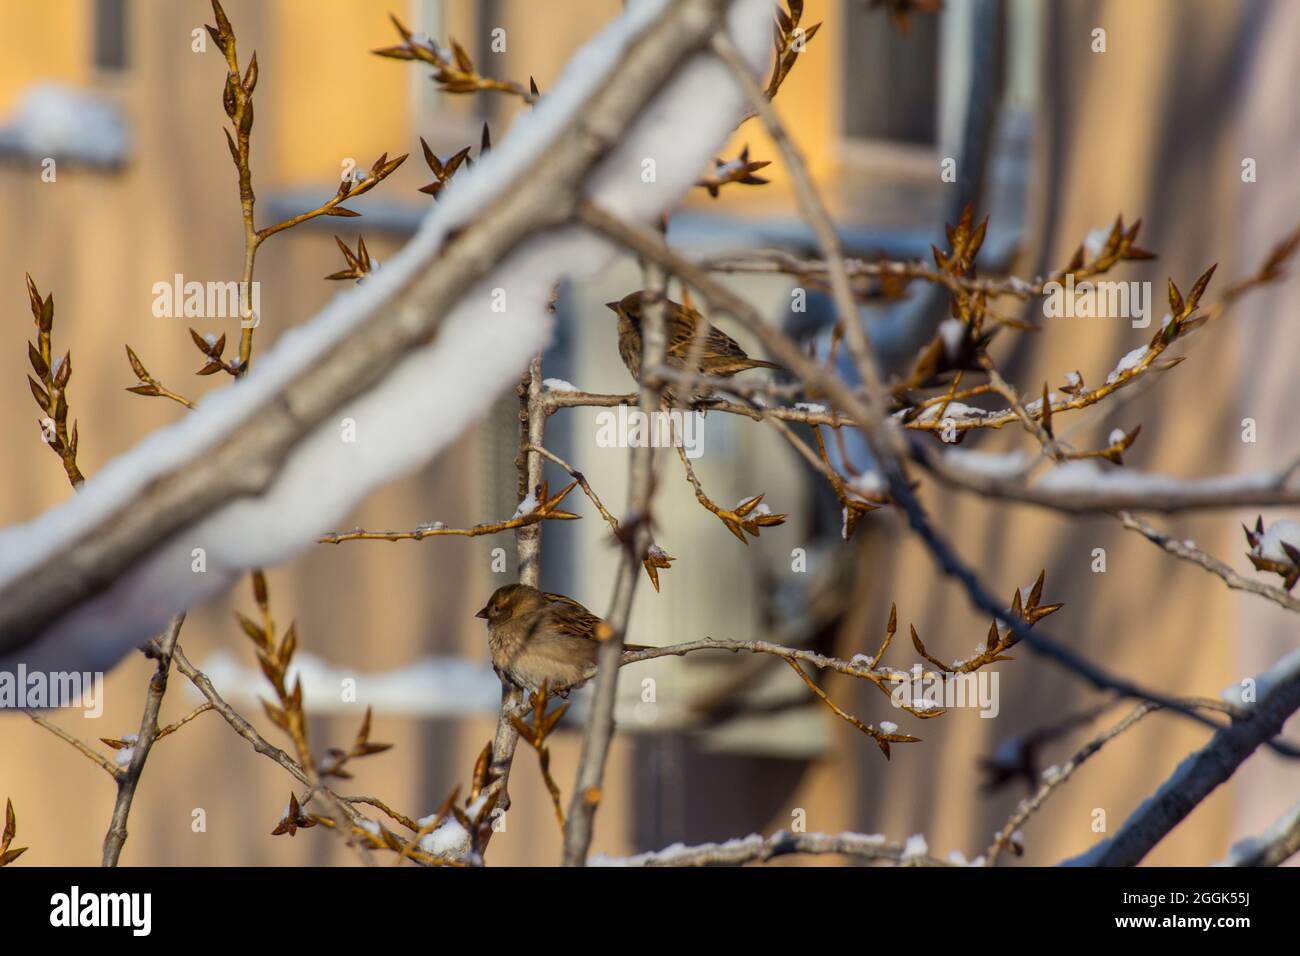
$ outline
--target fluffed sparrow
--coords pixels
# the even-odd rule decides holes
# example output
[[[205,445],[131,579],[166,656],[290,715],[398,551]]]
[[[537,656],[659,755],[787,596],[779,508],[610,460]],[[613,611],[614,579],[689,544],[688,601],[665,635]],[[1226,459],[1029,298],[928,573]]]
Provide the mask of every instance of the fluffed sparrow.
[[[491,660],[496,671],[521,689],[535,693],[544,683],[551,692],[564,692],[581,684],[595,664],[602,638],[610,629],[603,620],[578,602],[562,595],[545,592],[524,584],[510,584],[498,588],[475,616],[487,620]],[[626,650],[644,649],[638,645],[625,645]]]
[[[694,347],[696,351],[694,370],[711,377],[729,377],[746,370],[756,368],[782,369],[771,361],[750,358],[737,342],[725,333],[709,324],[698,311],[671,300],[664,300],[667,340],[665,362],[670,368],[683,370]],[[629,294],[619,301],[605,304],[618,315],[618,344],[620,356],[634,379],[639,382],[642,351],[641,321],[643,293],[639,291]],[[697,325],[702,323],[704,328],[699,345],[693,347]],[[672,389],[665,389],[665,395],[672,401]]]

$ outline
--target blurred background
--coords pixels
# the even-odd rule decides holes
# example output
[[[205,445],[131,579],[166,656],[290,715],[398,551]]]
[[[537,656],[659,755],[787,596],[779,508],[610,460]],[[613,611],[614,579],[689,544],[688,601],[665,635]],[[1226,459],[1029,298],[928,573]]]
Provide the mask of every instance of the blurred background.
[[[1117,277],[1186,285],[1215,261],[1222,284],[1251,270],[1300,217],[1298,67],[1300,4],[1220,0],[947,0],[940,14],[913,14],[907,31],[865,0],[807,0],[804,25],[822,23],[775,100],[856,256],[922,257],[966,200],[991,217],[980,269],[1030,275],[1061,267],[1091,230],[1143,218],[1141,244],[1161,255]],[[54,346],[76,359],[69,392],[85,474],[186,412],[166,399],[131,396],[126,343],[163,384],[196,400],[225,378],[201,378],[185,320],[153,316],[154,282],[237,279],[243,244],[235,176],[223,140],[221,54],[193,49],[211,9],[201,0],[0,0],[0,172],[3,329],[0,345],[0,523],[26,521],[72,494],[56,457],[43,447],[24,377],[30,320],[22,273],[56,299]],[[641,663],[622,672],[618,735],[593,850],[617,854],[788,828],[926,836],[933,855],[981,853],[1038,772],[1065,760],[1097,724],[1079,726],[1026,753],[1033,736],[1104,701],[1027,651],[1002,667],[998,718],[959,709],[936,721],[896,720],[925,741],[894,748],[892,760],[815,701],[782,663],[706,656]],[[502,143],[520,106],[511,98],[440,94],[422,67],[371,55],[398,40],[387,13],[441,41],[458,38],[485,74],[552,87],[569,56],[621,10],[618,0],[227,0],[243,59],[256,49],[260,68],[252,151],[259,226],[313,208],[332,194],[345,169],[409,151],[411,160],[355,206],[362,218],[316,220],[268,242],[257,257],[263,312],[253,359],[339,291],[322,277],[345,267],[332,235],[386,259],[410,236],[429,207],[419,136],[442,157],[479,142],[482,124]],[[278,624],[297,623],[315,749],[349,743],[368,703],[376,710],[372,737],[395,748],[356,763],[341,792],[374,794],[414,817],[434,812],[492,735],[498,694],[476,612],[492,589],[515,578],[513,536],[324,545],[268,575]],[[707,636],[795,641],[842,657],[875,652],[892,602],[939,656],[966,657],[988,629],[888,510],[873,513],[845,543],[838,511],[793,451],[753,421],[708,415],[699,478],[723,506],[757,493],[790,519],[745,548],[695,502],[672,454],[663,456],[657,542],[677,558],[656,596],[642,581],[629,639],[659,645]],[[1046,600],[1066,602],[1045,629],[1095,661],[1168,694],[1211,696],[1296,645],[1282,609],[1242,598],[1103,517],[1081,520],[922,488],[923,500],[968,560],[1006,597],[1047,569]],[[1187,477],[1268,468],[1294,454],[1294,280],[1254,295],[1154,391],[1083,421],[1079,441],[1143,423],[1130,465]],[[153,750],[132,815],[124,864],[215,865],[353,862],[327,834],[272,837],[292,780],[207,713]],[[97,864],[115,792],[100,770],[21,714],[0,714],[0,797],[14,800],[27,864]],[[1112,831],[1207,733],[1174,717],[1155,715],[1111,745],[1051,799],[1025,830],[1026,861],[1047,864],[1092,845],[1099,808]],[[437,519],[455,528],[508,517],[516,507],[517,400],[507,394],[480,427],[423,472],[372,497],[346,526],[406,530]],[[694,254],[756,246],[813,250],[777,162],[762,172],[771,184],[696,191],[670,224],[669,240]],[[1300,768],[1262,753],[1151,854],[1152,864],[1207,864],[1296,801]],[[591,283],[563,289],[543,374],[594,392],[630,392],[604,302],[637,289],[640,273],[629,260]],[[1013,381],[1030,393],[1076,369],[1095,381],[1147,336],[1123,320],[1060,320],[1036,334],[1008,334],[994,350]],[[253,608],[249,587],[191,612],[181,642],[226,697],[281,745],[256,700],[266,692],[233,611]],[[544,526],[542,583],[604,612],[616,567],[605,524],[575,492],[582,521]],[[513,805],[488,861],[532,866],[558,862],[560,838],[532,753],[521,747],[511,779]],[[595,409],[564,411],[549,420],[546,445],[582,471],[616,515],[625,499],[626,451],[597,447]],[[104,717],[58,712],[52,719],[86,740],[135,733],[152,665],[137,654],[108,676]],[[933,319],[936,301],[918,287],[902,305],[864,308],[864,319],[899,362]],[[1248,573],[1239,525],[1255,515],[1228,511],[1163,524]],[[823,681],[834,700],[870,722],[897,718],[882,696],[844,677]],[[735,284],[777,322],[789,322],[790,281],[750,278]],[[568,798],[582,738],[573,720],[552,740],[552,770]],[[777,158],[753,122],[740,128],[724,157]],[[164,705],[164,723],[200,701],[178,677]],[[977,437],[965,446],[1001,452],[1023,441],[1011,432]],[[195,330],[237,336],[235,320],[213,320]],[[811,340],[819,335],[816,312],[793,327]],[[938,175],[944,158],[958,159],[956,183]],[[912,651],[900,645],[885,660],[907,668]],[[1257,422],[1257,442],[1240,439],[1245,417]],[[1244,159],[1256,160],[1257,179],[1243,183]]]

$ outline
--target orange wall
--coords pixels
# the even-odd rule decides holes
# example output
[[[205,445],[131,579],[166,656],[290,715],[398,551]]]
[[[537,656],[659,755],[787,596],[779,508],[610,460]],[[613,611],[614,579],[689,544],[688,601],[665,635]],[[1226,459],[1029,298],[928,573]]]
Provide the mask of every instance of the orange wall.
[[[0,112],[9,112],[22,89],[36,81],[53,80],[74,84],[84,82],[91,68],[91,23],[86,11],[89,5],[86,0],[43,0],[32,2],[8,1],[3,8],[3,27],[0,31]]]

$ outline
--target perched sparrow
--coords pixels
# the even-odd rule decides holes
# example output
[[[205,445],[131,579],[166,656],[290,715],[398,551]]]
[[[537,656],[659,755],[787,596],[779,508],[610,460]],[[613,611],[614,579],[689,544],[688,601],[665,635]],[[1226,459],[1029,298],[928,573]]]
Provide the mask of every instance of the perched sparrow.
[[[697,324],[705,325],[696,352],[695,370],[711,377],[729,377],[752,368],[781,369],[780,365],[764,360],[750,358],[735,340],[711,325],[696,311],[671,300],[664,300],[667,323],[666,365],[675,369],[684,369],[693,349]],[[605,304],[618,315],[618,345],[621,358],[633,377],[639,382],[642,350],[641,324],[642,308],[642,292],[633,292],[619,301]],[[671,388],[664,391],[671,401]]]
[[[475,617],[487,619],[491,660],[496,671],[522,689],[535,693],[545,682],[550,691],[561,692],[580,685],[596,662],[601,640],[598,631],[609,628],[604,621],[581,604],[565,596],[541,591],[528,585],[510,584],[498,588]],[[625,645],[625,650],[641,650],[640,645]]]

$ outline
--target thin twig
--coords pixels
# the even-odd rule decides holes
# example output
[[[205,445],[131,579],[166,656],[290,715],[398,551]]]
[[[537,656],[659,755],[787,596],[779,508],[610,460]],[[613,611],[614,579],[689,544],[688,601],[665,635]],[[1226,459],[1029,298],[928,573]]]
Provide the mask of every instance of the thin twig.
[[[649,442],[632,448],[626,526],[622,539],[626,554],[616,579],[611,613],[606,617],[610,630],[598,652],[593,703],[586,730],[565,831],[563,861],[566,866],[585,865],[594,829],[594,817],[600,801],[608,753],[614,730],[614,711],[618,677],[626,630],[641,569],[651,543],[651,504],[655,489],[654,448]],[[643,264],[645,297],[643,301],[640,410],[648,416],[659,409],[663,382],[651,371],[663,363],[667,350],[667,323],[665,297],[668,276],[658,263]]]
[[[1249,715],[1217,731],[1209,743],[1183,761],[1152,797],[1144,801],[1116,833],[1081,855],[1066,861],[1066,865],[1109,866],[1133,866],[1138,864],[1160,840],[1187,817],[1209,794],[1233,775],[1241,764],[1262,745],[1278,735],[1287,719],[1300,708],[1300,668],[1293,667],[1290,673],[1283,674],[1275,687],[1252,707]]]
[[[883,836],[854,833],[793,833],[784,830],[766,838],[757,834],[720,844],[712,843],[689,847],[675,846],[662,851],[654,851],[630,857],[616,858],[597,856],[588,861],[591,866],[651,867],[742,866],[749,863],[762,863],[778,857],[795,854],[823,855],[828,854],[840,855],[867,861],[889,862],[912,866],[954,866],[925,854],[909,854],[905,845],[886,840]]]
[[[553,496],[547,495],[544,483],[538,490],[538,501],[534,509],[501,521],[477,525],[467,529],[448,528],[438,523],[422,525],[410,531],[367,531],[359,528],[346,532],[330,532],[317,539],[318,543],[337,544],[342,542],[358,540],[381,540],[393,542],[406,540],[421,541],[432,537],[447,536],[475,537],[528,528],[547,520],[576,520],[579,516],[562,510],[558,506],[577,483],[576,481]]]
[[[1031,797],[1021,802],[1001,830],[995,835],[995,839],[986,852],[986,858],[989,865],[993,865],[1002,851],[1011,844],[1013,836],[1023,825],[1043,804],[1053,791],[1068,780],[1079,767],[1110,741],[1121,735],[1148,714],[1157,709],[1156,705],[1144,702],[1128,713],[1120,722],[1104,730],[1085,744],[1054,774],[1044,779],[1036,793]]]
[[[379,798],[362,795],[357,796],[339,796],[340,800],[350,805],[361,804],[375,807],[392,819],[413,832],[418,832],[422,829],[419,824],[411,818],[392,808]]]
[[[1300,804],[1297,804],[1279,818],[1260,835],[1240,841],[1232,846],[1226,859],[1218,865],[1242,867],[1280,866],[1300,850]]]
[[[127,824],[131,808],[145,764],[155,741],[160,736],[158,717],[166,690],[173,657],[185,617],[183,613],[173,618],[166,632],[157,640],[154,653],[157,659],[157,666],[149,685],[139,730],[132,748],[131,760],[123,772],[116,775],[118,790],[110,825],[103,842],[102,866],[116,867],[127,836]]]
[[[592,488],[585,475],[546,448],[529,444],[528,450],[541,455],[569,473],[615,534],[619,534],[620,526],[618,520],[608,511]]]
[[[186,715],[178,720],[160,729],[155,737],[155,743],[159,740],[178,730],[183,726],[199,716],[214,709],[211,703],[206,703],[199,705]]]
[[[346,819],[351,827],[371,836],[363,824],[369,819],[361,814],[344,798],[328,787],[313,781],[311,773],[289,754],[268,741],[220,695],[209,678],[189,661],[181,647],[176,646],[173,656],[176,668],[189,680],[240,737],[247,741],[256,752],[271,759],[308,789],[308,797],[318,792],[330,803],[333,810]],[[371,862],[363,847],[353,844],[365,862]],[[337,829],[336,820],[322,816],[321,822]],[[422,859],[420,854],[412,851],[411,858]],[[346,838],[348,833],[338,830]]]
[[[870,725],[839,707],[817,684],[796,661],[786,658],[786,662],[795,672],[812,693],[820,700],[837,716],[875,741],[887,758],[890,752],[888,744],[892,742],[919,742],[920,738],[909,735],[885,732]]]
[[[87,744],[67,731],[51,722],[40,714],[32,711],[26,711],[28,717],[36,724],[52,733],[72,746],[93,762],[99,766],[116,780],[119,774],[119,770],[111,760],[96,751]]]
[[[802,216],[812,229],[827,262],[832,295],[847,344],[861,378],[871,395],[880,394],[881,385],[874,359],[857,311],[842,249],[834,225],[818,192],[801,154],[789,136],[775,108],[765,95],[729,37],[719,30],[712,39],[712,50],[725,62],[778,149],[791,182]]]
[[[1191,542],[1172,538],[1141,518],[1126,511],[1121,511],[1117,515],[1124,527],[1137,532],[1170,554],[1199,566],[1220,577],[1229,588],[1246,591],[1261,596],[1293,612],[1300,612],[1300,600],[1281,589],[1241,575],[1225,563],[1198,548]]]
[[[791,407],[765,407],[728,401],[713,396],[707,404],[708,413],[717,412],[742,416],[757,421],[773,418],[788,422],[836,427],[857,425],[853,417],[828,411],[815,411]],[[546,392],[546,403],[551,411],[561,408],[582,407],[615,407],[635,404],[637,397],[633,394],[574,392]],[[672,382],[681,381],[702,384],[715,381],[724,384],[729,380],[693,376],[670,369],[663,379]]]

